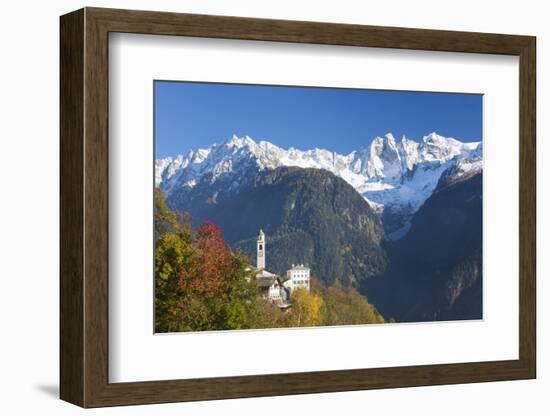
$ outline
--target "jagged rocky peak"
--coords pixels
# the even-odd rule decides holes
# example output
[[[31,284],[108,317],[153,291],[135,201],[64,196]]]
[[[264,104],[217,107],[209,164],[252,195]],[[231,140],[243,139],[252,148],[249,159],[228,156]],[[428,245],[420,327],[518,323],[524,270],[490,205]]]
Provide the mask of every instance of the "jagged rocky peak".
[[[411,140],[403,136],[401,143],[401,147],[403,152],[402,162],[406,171],[412,171],[417,164],[418,164],[420,160],[419,153],[418,148],[419,150],[419,143],[413,140]]]
[[[370,178],[385,179],[392,181],[395,181],[400,179],[403,172],[401,161],[401,155],[395,139],[391,133],[387,133],[384,137],[377,137],[371,142],[370,151],[370,159],[368,163],[368,168],[367,173]]]
[[[192,161],[194,163],[200,163],[205,160],[208,156],[210,152],[210,149],[198,149],[195,153],[192,149],[189,153],[188,160]]]
[[[223,143],[224,146],[233,150],[236,150],[240,149],[244,147],[252,148],[252,147],[256,146],[256,142],[251,138],[249,136],[245,136],[241,138],[234,134],[231,139],[230,139]]]
[[[475,148],[472,151],[470,155],[470,158],[482,158],[483,156],[483,143],[481,142],[479,142]],[[472,145],[473,147],[473,144]]]
[[[420,147],[422,159],[428,161],[446,161],[462,153],[465,149],[465,143],[459,141],[453,138],[449,138],[441,136],[434,132],[433,132],[428,135],[423,137]]]
[[[438,181],[437,188],[435,189],[441,189],[448,186],[468,179],[482,172],[483,168],[483,160],[482,156],[483,152],[482,145],[481,143],[474,149],[473,149],[467,157],[459,159],[448,167],[441,175]]]

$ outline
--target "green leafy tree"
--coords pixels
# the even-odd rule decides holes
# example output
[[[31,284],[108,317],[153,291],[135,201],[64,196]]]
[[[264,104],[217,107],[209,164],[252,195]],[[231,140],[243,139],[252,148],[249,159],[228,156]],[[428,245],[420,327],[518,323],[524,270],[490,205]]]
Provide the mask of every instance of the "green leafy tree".
[[[181,272],[191,266],[193,260],[194,252],[191,242],[191,237],[189,232],[185,228],[174,227],[178,232],[165,232],[157,235],[155,247],[155,326],[157,331],[164,332],[176,330],[174,326],[175,317],[178,311],[180,301],[183,294],[178,283]]]

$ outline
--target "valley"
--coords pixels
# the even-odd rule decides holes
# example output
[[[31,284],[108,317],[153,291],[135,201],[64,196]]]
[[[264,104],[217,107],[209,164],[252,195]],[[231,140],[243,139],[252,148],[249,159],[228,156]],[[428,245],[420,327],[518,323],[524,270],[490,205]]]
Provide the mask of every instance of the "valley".
[[[466,143],[432,133],[417,141],[403,137],[399,142],[390,134],[373,139],[369,147],[343,155],[323,149],[283,149],[268,142],[235,136],[223,143],[172,158],[155,161],[155,185],[165,193],[167,203],[172,209],[188,213],[196,227],[207,219],[219,226],[232,249],[253,259],[257,232],[261,227],[270,237],[269,269],[282,274],[289,263],[306,262],[314,275],[327,286],[336,283],[357,288],[388,318],[404,321],[481,319],[482,258],[481,245],[482,197],[482,148],[480,142]]]

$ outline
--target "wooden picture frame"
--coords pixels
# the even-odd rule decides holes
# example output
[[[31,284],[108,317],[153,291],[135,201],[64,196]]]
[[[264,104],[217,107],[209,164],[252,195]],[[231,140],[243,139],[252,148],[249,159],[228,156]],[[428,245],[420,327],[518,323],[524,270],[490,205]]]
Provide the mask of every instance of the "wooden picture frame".
[[[92,8],[86,8],[62,16],[60,20],[60,42],[61,89],[60,94],[61,186],[60,299],[60,395],[62,399],[83,407],[93,407],[327,392],[536,378],[535,271],[536,235],[535,65],[536,42],[534,37],[524,36],[306,22]],[[520,76],[519,85],[520,189],[519,350],[519,360],[430,365],[281,374],[123,383],[108,383],[108,171],[108,36],[110,32],[287,42],[508,55],[519,56]]]

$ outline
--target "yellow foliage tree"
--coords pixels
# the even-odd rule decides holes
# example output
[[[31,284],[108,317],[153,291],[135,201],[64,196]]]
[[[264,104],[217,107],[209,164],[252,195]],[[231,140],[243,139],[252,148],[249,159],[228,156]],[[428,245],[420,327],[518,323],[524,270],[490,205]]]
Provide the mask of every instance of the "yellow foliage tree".
[[[292,305],[288,315],[290,326],[315,326],[322,325],[322,312],[324,305],[323,298],[317,294],[309,293],[305,288],[298,288],[293,291],[291,299]]]
[[[355,289],[351,287],[343,287],[339,282],[335,282],[325,291],[326,307],[326,325],[370,324],[375,323],[384,323],[384,318],[376,309],[373,305],[369,303],[367,298],[363,296]]]

